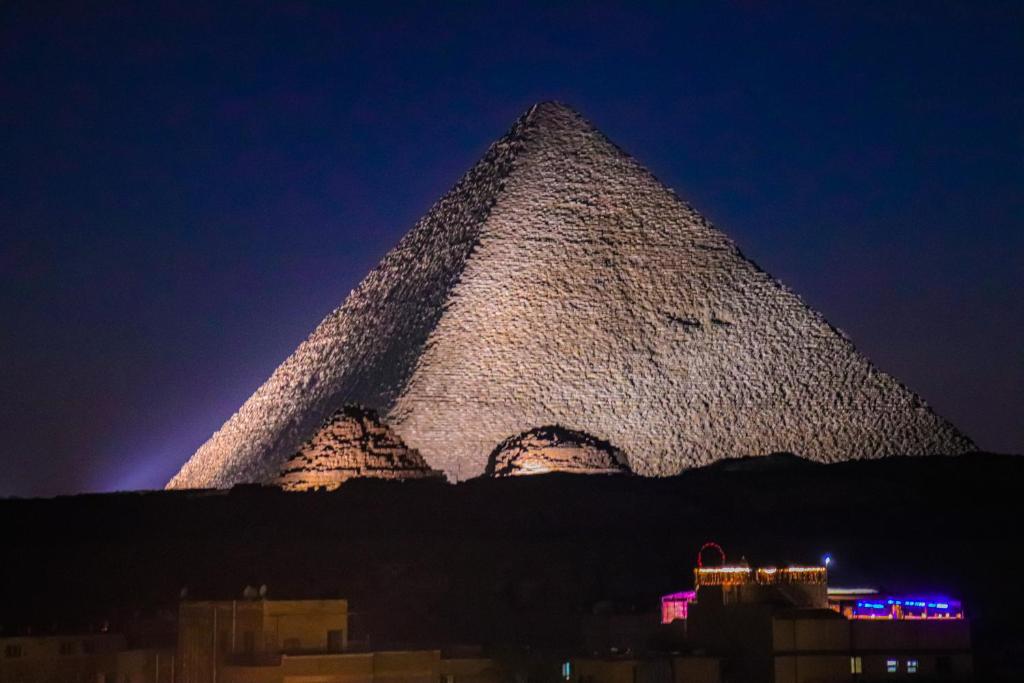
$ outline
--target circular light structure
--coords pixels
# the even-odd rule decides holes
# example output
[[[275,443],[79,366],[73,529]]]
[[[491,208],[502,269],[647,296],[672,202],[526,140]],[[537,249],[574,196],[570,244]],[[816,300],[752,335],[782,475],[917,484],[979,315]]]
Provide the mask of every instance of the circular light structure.
[[[712,541],[704,543],[698,552],[697,559],[697,568],[704,568],[702,557],[705,550],[711,549],[717,551],[720,557],[720,566],[725,566],[726,562],[726,555],[720,545]]]

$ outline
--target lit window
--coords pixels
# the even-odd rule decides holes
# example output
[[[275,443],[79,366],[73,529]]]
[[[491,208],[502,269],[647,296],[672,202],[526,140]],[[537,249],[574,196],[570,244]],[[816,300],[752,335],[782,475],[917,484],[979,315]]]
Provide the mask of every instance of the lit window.
[[[886,662],[886,669],[888,673],[894,673],[898,672],[898,660],[892,659],[888,659]]]
[[[859,656],[850,656],[850,668],[851,674],[862,674],[862,658]]]
[[[918,672],[918,659],[908,659],[906,663],[907,673],[914,674]]]
[[[571,662],[567,661],[562,664],[561,670],[562,678],[567,681],[571,679]]]

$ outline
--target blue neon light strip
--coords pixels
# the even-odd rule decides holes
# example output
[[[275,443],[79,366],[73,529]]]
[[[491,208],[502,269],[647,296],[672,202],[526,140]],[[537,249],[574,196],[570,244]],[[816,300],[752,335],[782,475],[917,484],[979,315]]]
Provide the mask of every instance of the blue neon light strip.
[[[909,607],[925,608],[941,610],[958,609],[961,607],[957,601],[942,601],[928,602],[923,600],[909,599],[901,600],[903,599],[888,598],[885,603],[870,601],[857,601],[855,607],[869,609],[888,609],[894,605]]]

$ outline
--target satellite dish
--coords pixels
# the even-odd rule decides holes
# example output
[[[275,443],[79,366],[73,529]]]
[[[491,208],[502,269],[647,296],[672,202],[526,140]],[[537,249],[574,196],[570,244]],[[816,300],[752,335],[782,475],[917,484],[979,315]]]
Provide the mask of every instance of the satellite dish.
[[[258,595],[257,589],[250,585],[246,585],[244,589],[242,594],[244,599],[255,599]]]
[[[262,598],[266,598],[268,588],[266,584],[262,584],[259,589],[259,597]]]

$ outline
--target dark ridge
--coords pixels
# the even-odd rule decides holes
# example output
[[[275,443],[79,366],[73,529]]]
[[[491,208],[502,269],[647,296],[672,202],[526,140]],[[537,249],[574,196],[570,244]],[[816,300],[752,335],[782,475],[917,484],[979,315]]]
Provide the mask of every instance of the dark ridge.
[[[701,469],[707,472],[748,472],[782,470],[810,467],[819,467],[825,465],[787,452],[782,452],[759,456],[747,456],[720,460],[708,465]]]

